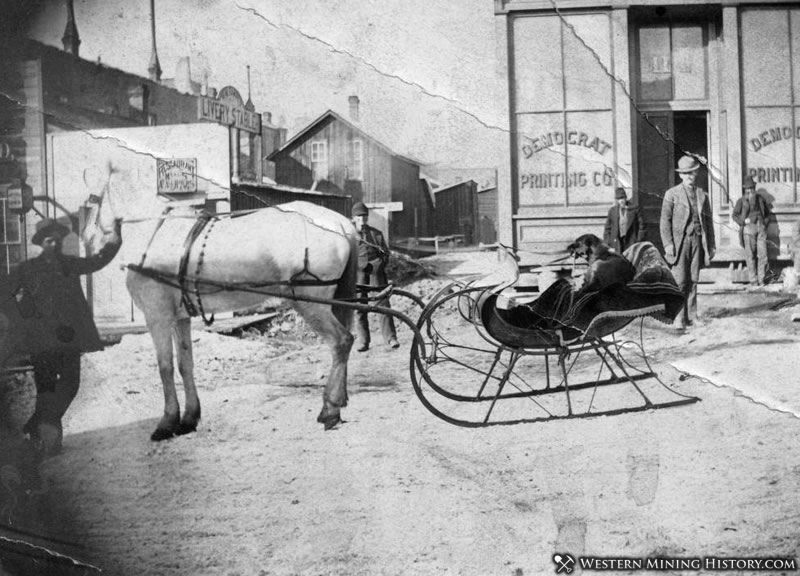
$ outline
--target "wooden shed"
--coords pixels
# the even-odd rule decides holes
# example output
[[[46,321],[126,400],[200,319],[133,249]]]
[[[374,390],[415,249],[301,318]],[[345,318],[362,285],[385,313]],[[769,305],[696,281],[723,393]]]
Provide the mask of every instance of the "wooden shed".
[[[478,202],[477,183],[472,179],[435,190],[435,210],[436,234],[440,236],[459,235],[463,236],[463,244],[470,245],[477,243],[478,217]]]

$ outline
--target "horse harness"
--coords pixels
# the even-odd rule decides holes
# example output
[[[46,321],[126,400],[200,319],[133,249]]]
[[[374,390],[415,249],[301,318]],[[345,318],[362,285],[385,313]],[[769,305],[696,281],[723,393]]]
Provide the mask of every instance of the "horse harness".
[[[256,285],[223,284],[201,280],[201,274],[207,241],[213,227],[220,219],[206,212],[200,213],[185,238],[176,279],[144,266],[147,254],[156,236],[166,220],[171,208],[167,208],[154,231],[138,265],[128,264],[129,269],[179,289],[181,293],[181,302],[189,315],[193,317],[200,315],[207,326],[214,322],[214,314],[207,318],[202,302],[200,289],[203,284],[232,291],[241,290],[253,292],[260,288],[278,286],[324,286],[337,284],[341,279],[323,280],[309,270],[309,261],[308,246],[305,247],[303,269],[296,273],[287,281],[278,281]],[[193,247],[202,234],[202,241],[194,274],[188,274],[190,257]],[[191,299],[194,292],[194,301]],[[270,295],[268,291],[263,294]]]

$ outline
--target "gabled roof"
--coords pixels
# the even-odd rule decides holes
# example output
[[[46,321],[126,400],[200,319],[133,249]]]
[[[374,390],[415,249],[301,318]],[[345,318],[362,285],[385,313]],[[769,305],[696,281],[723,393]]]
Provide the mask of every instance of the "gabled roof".
[[[390,149],[386,144],[366,133],[363,129],[349,121],[339,114],[329,109],[290,139],[282,146],[271,153],[266,159],[273,160],[279,155],[295,146],[300,141],[313,132],[324,122],[328,120],[336,120],[343,123],[349,128],[383,149],[389,154],[419,166],[423,165],[421,161],[397,153]]]

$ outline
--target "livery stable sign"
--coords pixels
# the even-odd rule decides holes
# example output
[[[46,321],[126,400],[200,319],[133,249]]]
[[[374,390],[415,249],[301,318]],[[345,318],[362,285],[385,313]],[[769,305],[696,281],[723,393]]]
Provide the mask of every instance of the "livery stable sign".
[[[157,159],[157,192],[160,194],[175,194],[192,193],[197,192],[197,158],[171,158],[169,159]]]
[[[201,95],[198,100],[198,118],[202,120],[210,120],[223,125],[257,134],[261,134],[261,115],[247,109],[237,89],[228,85],[220,90],[217,99]]]

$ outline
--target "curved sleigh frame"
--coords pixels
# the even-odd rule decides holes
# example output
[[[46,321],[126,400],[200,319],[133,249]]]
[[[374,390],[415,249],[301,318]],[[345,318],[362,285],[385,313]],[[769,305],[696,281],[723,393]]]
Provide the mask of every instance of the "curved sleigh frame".
[[[618,341],[614,334],[635,321],[650,317],[670,322],[683,301],[649,295],[637,299],[637,286],[617,287],[612,294],[601,294],[587,300],[582,313],[562,323],[552,319],[547,328],[520,325],[515,316],[515,308],[501,305],[506,298],[503,291],[516,282],[518,272],[514,264],[515,273],[509,278],[494,285],[451,283],[436,294],[425,307],[417,323],[418,337],[411,346],[410,371],[415,392],[425,407],[439,418],[454,425],[476,427],[612,415],[686,405],[697,402],[698,398],[682,394],[668,387],[652,369],[644,352],[640,325],[640,343]],[[620,296],[635,307],[618,306]]]

